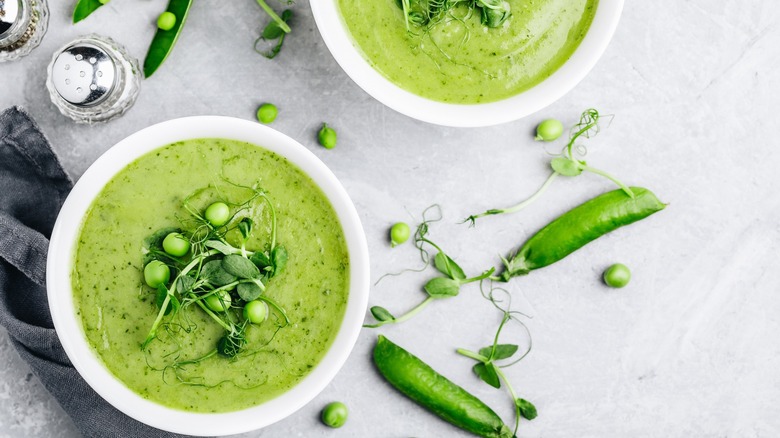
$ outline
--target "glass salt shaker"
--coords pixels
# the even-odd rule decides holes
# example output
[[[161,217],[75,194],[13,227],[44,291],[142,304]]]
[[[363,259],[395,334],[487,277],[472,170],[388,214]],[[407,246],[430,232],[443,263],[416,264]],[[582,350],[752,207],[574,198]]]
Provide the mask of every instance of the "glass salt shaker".
[[[52,101],[62,114],[69,117],[78,123],[89,123],[104,122],[123,115],[134,103],[140,90],[140,68],[137,59],[130,56],[124,47],[107,37],[92,34],[75,39],[55,52],[48,67],[47,87]]]
[[[0,0],[0,62],[12,61],[27,55],[39,45],[47,29],[49,12],[46,0]]]

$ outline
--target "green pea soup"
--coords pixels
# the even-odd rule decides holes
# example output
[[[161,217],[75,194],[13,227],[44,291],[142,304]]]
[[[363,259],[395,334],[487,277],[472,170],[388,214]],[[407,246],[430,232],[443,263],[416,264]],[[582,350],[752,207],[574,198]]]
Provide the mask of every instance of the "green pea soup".
[[[466,2],[459,3],[427,29],[413,26],[407,31],[404,15],[396,0],[337,0],[341,15],[356,46],[371,65],[394,84],[417,95],[437,101],[460,104],[475,104],[502,100],[527,90],[549,77],[567,61],[578,47],[592,23],[599,0],[508,0],[512,15],[498,28],[490,28],[480,23],[480,13],[469,12]]]
[[[171,144],[142,156],[115,175],[93,202],[84,220],[78,239],[71,279],[76,308],[89,344],[106,367],[129,388],[146,399],[169,407],[192,412],[230,412],[258,405],[291,389],[316,367],[332,343],[344,317],[349,290],[349,257],[343,232],[336,213],[323,193],[308,176],[282,156],[250,144],[224,139],[197,139]],[[292,323],[281,329],[269,321],[246,328],[247,346],[235,359],[215,355],[194,364],[186,362],[210,353],[225,330],[194,305],[158,330],[158,337],[143,352],[141,346],[158,313],[153,290],[143,283],[143,240],[157,230],[167,227],[186,228],[188,214],[181,205],[185,197],[211,184],[192,201],[203,207],[222,199],[238,203],[248,193],[231,182],[249,186],[256,183],[266,191],[277,213],[277,242],[285,246],[290,257],[284,270],[268,282],[265,294],[284,307]],[[256,221],[247,249],[264,247],[270,237],[270,221]],[[268,217],[262,210],[256,215]]]

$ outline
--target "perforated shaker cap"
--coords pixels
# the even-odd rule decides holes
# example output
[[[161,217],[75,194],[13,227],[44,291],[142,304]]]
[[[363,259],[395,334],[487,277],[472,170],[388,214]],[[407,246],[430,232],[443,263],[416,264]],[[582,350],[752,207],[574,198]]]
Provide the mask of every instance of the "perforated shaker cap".
[[[87,43],[78,43],[64,49],[57,57],[52,66],[52,84],[59,95],[70,104],[78,106],[92,106],[104,101],[111,93],[116,86],[117,76],[117,68],[112,57],[99,46]]]

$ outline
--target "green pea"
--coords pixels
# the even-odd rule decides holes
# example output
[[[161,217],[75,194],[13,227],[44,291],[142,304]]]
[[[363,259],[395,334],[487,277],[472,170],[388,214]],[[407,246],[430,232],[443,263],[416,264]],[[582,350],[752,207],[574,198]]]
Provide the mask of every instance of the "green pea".
[[[537,134],[534,140],[541,141],[547,141],[547,142],[555,140],[561,136],[564,128],[562,123],[558,120],[554,119],[546,119],[538,125],[536,130]]]
[[[167,235],[163,241],[162,245],[164,250],[166,253],[175,257],[180,257],[184,256],[188,252],[190,248],[190,244],[189,240],[185,238],[182,234],[173,232]]]
[[[256,116],[258,121],[262,123],[267,124],[272,123],[277,117],[278,113],[278,109],[274,104],[268,103],[264,103],[258,108]]]
[[[268,306],[265,302],[257,300],[253,300],[248,302],[243,309],[243,313],[244,319],[249,321],[253,324],[260,324],[266,320],[268,316]]]
[[[144,278],[147,285],[153,288],[157,288],[161,285],[166,284],[170,278],[170,268],[164,263],[158,260],[153,260],[144,267]]]
[[[109,3],[110,0],[98,0],[101,5],[105,5],[105,4]]]
[[[230,212],[229,208],[225,203],[221,202],[217,202],[208,206],[205,212],[205,217],[208,222],[215,227],[219,227],[226,224],[230,218]]]
[[[392,226],[390,230],[390,234],[391,246],[394,247],[405,242],[409,239],[411,232],[409,225],[403,222],[398,222]]]
[[[623,264],[618,263],[612,265],[604,271],[603,278],[605,283],[609,286],[615,288],[621,288],[627,285],[631,278],[631,273],[629,268]]]
[[[321,417],[322,421],[324,424],[333,428],[339,428],[343,426],[347,420],[348,412],[347,406],[341,402],[333,402],[325,406],[326,407],[322,410]]]
[[[157,22],[157,27],[162,30],[166,31],[170,30],[175,26],[176,22],[176,16],[172,13],[166,11],[159,15]]]
[[[318,140],[321,145],[327,149],[331,149],[335,147],[337,142],[337,135],[336,131],[327,125],[327,123],[323,123],[322,127],[318,134]]]
[[[225,289],[216,293],[210,295],[205,298],[204,301],[207,307],[211,310],[215,312],[221,312],[225,311],[230,307],[232,300],[230,294]]]

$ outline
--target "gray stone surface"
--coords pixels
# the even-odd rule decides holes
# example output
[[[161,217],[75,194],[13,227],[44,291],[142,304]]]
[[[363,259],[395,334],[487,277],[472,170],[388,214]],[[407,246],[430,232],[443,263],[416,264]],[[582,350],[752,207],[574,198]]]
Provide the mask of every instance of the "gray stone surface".
[[[50,104],[44,86],[45,68],[54,49],[77,35],[96,32],[114,37],[141,59],[153,34],[153,21],[166,2],[114,1],[78,26],[68,23],[72,1],[53,1],[50,30],[41,47],[21,62],[0,65],[0,108],[23,104],[36,118],[75,179],[113,143],[150,124],[186,115],[215,114],[251,119],[259,102],[276,102],[282,111],[274,127],[304,143],[338,175],[356,204],[369,240],[373,279],[414,263],[416,255],[410,245],[390,250],[385,231],[394,220],[410,220],[432,203],[441,203],[446,219],[431,234],[471,273],[494,264],[532,232],[564,210],[612,186],[592,175],[558,182],[540,202],[519,215],[485,219],[475,230],[455,223],[473,211],[514,203],[536,189],[546,176],[544,147],[529,140],[534,124],[545,116],[573,123],[581,110],[591,105],[616,116],[609,127],[589,143],[589,162],[622,176],[629,183],[650,187],[670,206],[662,214],[599,240],[561,263],[509,284],[516,308],[532,315],[533,353],[507,372],[520,394],[536,403],[540,417],[522,425],[521,437],[780,437],[780,316],[778,300],[780,237],[778,184],[780,118],[775,114],[780,97],[780,10],[774,0],[628,1],[616,36],[598,65],[577,88],[551,107],[521,121],[485,129],[452,129],[423,124],[387,109],[355,86],[336,64],[319,38],[306,1],[296,3],[296,28],[278,59],[270,62],[252,52],[252,42],[266,19],[253,1],[197,2],[175,52],[153,78],[144,82],[138,104],[120,120],[92,127],[74,125]],[[378,331],[365,330],[345,367],[322,394],[292,417],[246,437],[306,436],[419,437],[463,435],[392,391],[375,373],[368,357]],[[489,341],[500,316],[473,286],[454,299],[438,302],[407,324],[380,330],[511,418],[506,394],[481,384],[470,373],[471,362],[454,354],[454,347],[478,348]],[[74,427],[0,333],[0,436],[76,436]],[[386,280],[371,289],[371,302],[399,312],[422,299],[421,285],[430,274],[409,274]],[[351,406],[351,418],[344,428],[332,431],[318,424],[317,415],[323,404],[338,399]],[[633,267],[634,281],[624,290],[608,290],[598,279],[603,268],[617,260]],[[315,145],[315,130],[322,121],[331,122],[341,135],[338,148],[328,151]]]

